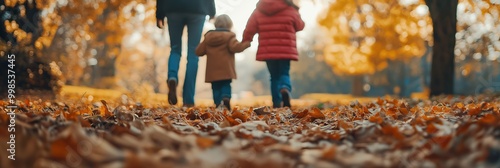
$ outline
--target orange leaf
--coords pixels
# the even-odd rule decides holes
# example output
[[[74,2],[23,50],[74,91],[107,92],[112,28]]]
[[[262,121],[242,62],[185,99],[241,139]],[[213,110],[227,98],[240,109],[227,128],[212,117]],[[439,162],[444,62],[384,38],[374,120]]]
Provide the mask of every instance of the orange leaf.
[[[432,134],[436,133],[438,130],[436,126],[432,123],[430,123],[428,124],[426,129],[427,133]]]
[[[448,145],[452,138],[449,134],[448,136],[444,136],[434,137],[431,138],[431,142],[438,144],[442,149],[445,149]]]
[[[279,142],[275,139],[271,137],[267,136],[263,138],[261,142],[261,145],[266,146],[272,145],[277,143]]]
[[[104,105],[100,107],[100,115],[106,117],[106,118],[112,116],[112,115],[108,108],[107,104],[105,100],[101,100],[101,103]]]
[[[471,104],[468,108],[467,106],[468,112],[468,114],[471,115],[477,115],[481,113],[481,108]]]
[[[377,104],[381,106],[384,104],[384,100],[383,100],[379,97],[377,100]]]
[[[498,118],[494,115],[490,113],[491,114],[487,114],[483,117],[478,120],[479,123],[487,125],[495,125],[499,123],[499,122]]]
[[[311,110],[313,111],[308,114],[310,115],[312,120],[319,119],[325,119],[325,115],[317,108],[315,107]]]
[[[322,159],[329,160],[333,160],[335,158],[336,152],[336,148],[333,146],[325,150],[324,151],[321,157]]]
[[[243,113],[238,110],[237,110],[233,112],[231,117],[235,119],[237,118],[241,120],[242,122],[246,122],[248,120],[249,116],[244,113]]]
[[[203,137],[198,137],[196,140],[197,145],[201,148],[204,149],[211,147],[214,145],[215,141],[209,138]]]
[[[345,122],[341,120],[339,120],[338,123],[339,126],[345,130],[347,130],[351,128],[352,128],[352,124],[351,126],[348,122]]]
[[[62,138],[60,138],[52,142],[50,146],[50,156],[54,159],[58,160],[62,160],[62,161],[66,160],[69,153],[68,149],[69,150],[76,149],[76,145],[77,145],[75,140],[69,136],[68,137]]]
[[[230,116],[224,115],[223,115],[226,120],[228,121],[231,126],[239,125],[241,123],[238,122]]]
[[[397,111],[394,107],[390,107],[392,108],[387,109],[386,114],[387,115],[393,119],[397,119]]]
[[[371,122],[380,124],[383,123],[383,119],[381,118],[380,113],[376,113],[378,114],[369,117],[369,121]]]
[[[294,116],[297,118],[302,118],[308,115],[309,110],[307,109],[306,109],[301,112],[294,112],[293,115]]]
[[[211,118],[212,118],[213,115],[211,113],[207,112],[206,112],[202,114],[201,117],[204,121],[205,120]]]
[[[337,140],[337,141],[341,139],[342,138],[340,134],[336,133],[331,133],[333,134],[329,134],[328,137],[333,140]]]
[[[399,112],[404,115],[407,115],[409,113],[407,108],[399,108]]]
[[[394,127],[390,125],[385,125],[383,126],[382,127],[382,132],[386,135],[391,135],[395,138],[399,140],[403,140],[404,138],[404,137],[397,127]]]
[[[461,102],[458,103],[457,104],[456,102],[455,107],[460,109],[464,108],[464,104]]]

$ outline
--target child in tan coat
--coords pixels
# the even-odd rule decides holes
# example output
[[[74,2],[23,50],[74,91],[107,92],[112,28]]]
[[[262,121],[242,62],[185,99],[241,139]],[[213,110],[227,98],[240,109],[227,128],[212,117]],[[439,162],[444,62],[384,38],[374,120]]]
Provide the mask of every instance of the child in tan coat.
[[[237,77],[235,69],[235,53],[241,52],[250,46],[250,42],[240,43],[236,38],[236,34],[230,31],[233,25],[232,21],[228,15],[221,15],[216,18],[214,25],[217,28],[206,33],[204,40],[200,43],[196,49],[196,54],[199,56],[207,55],[206,75],[205,82],[212,83],[213,99],[216,106],[222,102],[226,108],[230,109],[231,89],[231,85],[232,79],[236,79]]]

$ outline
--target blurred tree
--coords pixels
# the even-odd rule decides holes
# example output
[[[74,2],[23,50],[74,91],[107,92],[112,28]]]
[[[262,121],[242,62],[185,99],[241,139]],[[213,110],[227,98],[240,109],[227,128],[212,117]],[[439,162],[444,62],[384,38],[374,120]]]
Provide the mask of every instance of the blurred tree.
[[[50,45],[59,21],[59,17],[52,11],[43,11],[47,8],[56,0],[37,0],[33,1],[19,0],[0,1],[0,65],[3,69],[7,69],[7,55],[15,54],[15,58],[16,92],[19,94],[27,93],[32,90],[46,90],[58,92],[64,82],[59,67],[48,59],[45,59],[41,53],[43,48]],[[6,88],[7,71],[2,71],[0,74],[1,83],[0,88]],[[6,94],[5,91],[0,94]]]
[[[370,74],[380,71],[388,67],[388,60],[396,60],[407,61],[414,57],[420,57],[426,52],[425,41],[431,39],[430,33],[432,29],[428,15],[428,10],[421,0],[410,1],[402,0],[397,1],[387,0],[338,0],[330,4],[324,16],[319,19],[319,24],[325,28],[328,39],[324,52],[325,59],[335,73],[341,75],[353,75],[353,88],[352,93],[357,96],[363,93],[362,88],[363,75]]]
[[[452,94],[454,87],[454,77],[463,77],[454,75],[455,62],[477,60],[497,60],[500,55],[500,23],[499,19],[500,5],[492,0],[425,0],[400,0],[396,1],[382,0],[366,0],[345,1],[339,0],[330,4],[325,16],[319,20],[319,24],[325,27],[329,41],[324,48],[326,60],[335,72],[341,74],[353,75],[356,82],[361,80],[362,75],[372,74],[386,68],[391,60],[396,63],[402,61],[409,65],[411,57],[427,55],[423,53],[429,50],[424,43],[428,41],[430,46],[440,49],[432,51],[432,61],[422,61],[424,73],[431,69],[431,95],[446,94]],[[468,68],[458,67],[458,69],[466,69],[462,72],[468,72]],[[427,68],[427,62],[432,64],[432,68]],[[354,82],[355,86],[363,86]],[[434,29],[433,36],[429,33]],[[358,90],[353,93],[363,93]]]
[[[433,26],[434,47],[439,49],[433,51],[432,63],[431,68],[431,73],[430,96],[434,96],[442,94],[453,94],[454,84],[455,55],[454,52],[456,40],[455,35],[457,31],[456,27],[457,25],[457,10],[458,0],[424,0],[429,8]]]
[[[63,21],[59,28],[54,44],[48,50],[49,55],[56,55],[56,60],[61,60],[61,64],[64,64],[63,72],[69,76],[68,83],[77,85],[81,84],[104,88],[111,88],[116,85],[115,76],[115,61],[120,52],[122,39],[128,32],[123,26],[137,11],[137,7],[149,0],[109,0],[105,1],[99,0],[89,0],[85,1],[75,0],[69,0],[62,3],[56,3],[55,11],[60,15]]]

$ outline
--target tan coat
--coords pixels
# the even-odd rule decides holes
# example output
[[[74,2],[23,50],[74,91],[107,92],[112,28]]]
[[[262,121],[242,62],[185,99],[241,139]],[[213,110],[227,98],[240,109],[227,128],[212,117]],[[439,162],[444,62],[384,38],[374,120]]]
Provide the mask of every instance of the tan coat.
[[[236,79],[237,77],[235,69],[235,53],[241,52],[250,46],[250,42],[241,43],[237,40],[234,33],[223,29],[218,29],[211,31],[207,32],[203,41],[199,45],[196,49],[196,54],[199,56],[207,55],[207,59],[206,72],[205,82],[209,83],[211,82],[223,80]]]

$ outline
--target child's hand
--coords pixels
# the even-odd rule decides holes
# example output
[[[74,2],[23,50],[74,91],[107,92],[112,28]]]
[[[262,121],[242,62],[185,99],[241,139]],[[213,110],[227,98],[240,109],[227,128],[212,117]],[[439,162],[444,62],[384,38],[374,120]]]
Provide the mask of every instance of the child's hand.
[[[249,41],[245,41],[240,44],[244,47],[242,48],[246,48],[245,49],[250,47],[251,46],[251,42]]]
[[[157,27],[161,29],[164,27],[164,20],[162,19],[157,19]]]

